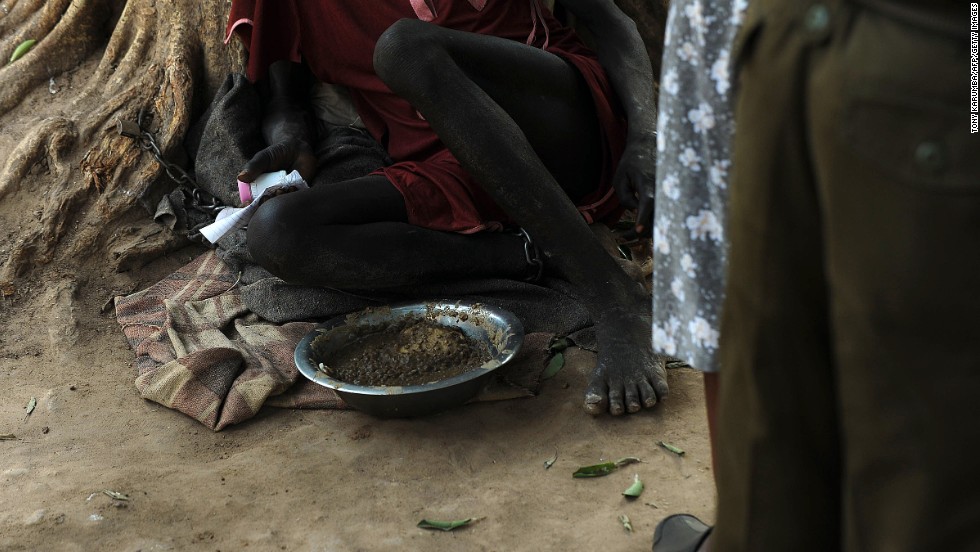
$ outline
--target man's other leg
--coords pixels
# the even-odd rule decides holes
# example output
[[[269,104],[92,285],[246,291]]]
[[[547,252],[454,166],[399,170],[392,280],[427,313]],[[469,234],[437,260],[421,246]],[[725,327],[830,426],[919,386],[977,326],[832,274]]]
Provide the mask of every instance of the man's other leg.
[[[595,318],[600,350],[598,364],[586,392],[586,408],[594,414],[605,410],[618,415],[652,406],[668,392],[663,362],[652,355],[649,298],[606,252],[570,200],[596,188],[600,155],[594,103],[582,77],[573,66],[553,54],[509,40],[451,30],[414,20],[401,20],[380,38],[375,54],[375,68],[389,87],[419,110],[462,165],[509,216],[529,232],[542,249],[548,266],[572,284]]]
[[[369,176],[346,182],[319,185],[312,188],[272,198],[259,208],[248,227],[248,248],[257,262],[274,274],[291,283],[323,286],[347,290],[380,290],[411,286],[418,283],[463,278],[500,277],[522,279],[529,273],[525,258],[523,238],[505,233],[483,233],[467,235],[429,230],[408,224],[404,201],[397,189],[382,176]]]

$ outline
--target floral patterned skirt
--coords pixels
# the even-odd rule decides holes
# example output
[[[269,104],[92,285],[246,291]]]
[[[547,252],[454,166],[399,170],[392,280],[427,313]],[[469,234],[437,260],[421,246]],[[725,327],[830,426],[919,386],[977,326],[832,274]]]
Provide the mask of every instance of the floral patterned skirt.
[[[717,356],[720,315],[723,301],[726,256],[725,219],[731,163],[731,138],[734,130],[732,77],[730,63],[730,50],[748,0],[676,0],[671,3],[666,32],[659,103],[657,184],[653,232],[653,344],[656,351],[678,358],[703,371],[713,372],[719,369]]]

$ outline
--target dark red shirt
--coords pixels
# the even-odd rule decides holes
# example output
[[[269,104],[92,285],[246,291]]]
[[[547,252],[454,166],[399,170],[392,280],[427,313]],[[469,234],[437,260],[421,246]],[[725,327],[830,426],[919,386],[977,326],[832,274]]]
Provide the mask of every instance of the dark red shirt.
[[[373,51],[378,38],[392,23],[403,18],[424,18],[444,27],[525,42],[559,55],[577,67],[592,90],[608,150],[604,183],[597,183],[597,193],[584,199],[586,219],[605,216],[618,208],[607,183],[622,151],[625,125],[605,75],[594,56],[569,27],[560,23],[547,9],[536,9],[531,0],[487,0],[481,10],[471,2],[458,0],[234,0],[227,30],[240,36],[249,52],[247,75],[253,81],[263,78],[271,64],[279,60],[304,61],[318,79],[347,87],[365,127],[374,138],[385,143],[395,165],[382,171],[405,196],[411,222],[426,227],[464,232],[484,229],[491,221],[505,221],[505,216],[459,166],[433,131],[410,104],[390,91],[373,70]]]

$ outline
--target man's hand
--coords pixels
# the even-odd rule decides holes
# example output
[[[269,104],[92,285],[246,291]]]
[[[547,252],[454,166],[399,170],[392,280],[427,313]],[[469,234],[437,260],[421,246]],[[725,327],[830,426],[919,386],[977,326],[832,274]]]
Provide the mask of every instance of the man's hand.
[[[614,0],[562,0],[562,5],[577,17],[577,23],[585,26],[592,34],[600,63],[606,71],[624,109],[628,123],[629,138],[613,183],[622,205],[638,210],[635,231],[639,236],[651,235],[655,182],[655,166],[657,109],[654,99],[654,82],[652,69],[643,40],[638,33],[636,25],[619,8]]]
[[[239,174],[237,178],[243,182],[251,183],[262,174],[281,170],[289,172],[296,169],[306,182],[311,182],[317,168],[317,160],[312,149],[306,142],[299,140],[288,140],[276,143],[256,153]]]
[[[312,115],[306,93],[309,89],[312,75],[304,64],[281,60],[270,65],[268,77],[259,83],[265,113],[262,123],[262,135],[269,146],[254,155],[244,166],[237,179],[250,184],[262,174],[282,170],[289,172],[296,169],[307,183],[311,183],[317,169],[317,160],[311,145],[315,135]]]
[[[637,217],[635,231],[638,236],[645,237],[651,235],[654,200],[656,169],[656,138],[651,136],[646,138],[633,138],[628,141],[619,165],[613,179],[613,184],[622,205],[628,208],[637,210]]]

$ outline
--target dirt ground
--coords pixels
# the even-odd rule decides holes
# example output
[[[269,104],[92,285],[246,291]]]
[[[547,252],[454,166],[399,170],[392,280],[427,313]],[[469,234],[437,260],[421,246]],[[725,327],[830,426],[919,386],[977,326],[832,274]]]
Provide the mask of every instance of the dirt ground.
[[[595,362],[592,353],[574,349],[565,368],[535,398],[470,405],[428,418],[382,421],[354,411],[305,411],[269,409],[245,424],[215,434],[190,418],[139,398],[133,384],[132,354],[111,313],[99,313],[112,294],[144,287],[189,260],[198,250],[185,249],[134,273],[77,273],[29,285],[27,298],[3,303],[0,339],[0,434],[15,434],[17,440],[0,440],[0,550],[92,551],[223,550],[351,551],[356,550],[649,550],[654,525],[670,512],[687,511],[710,519],[714,499],[699,374],[686,368],[670,371],[671,397],[653,412],[621,419],[588,417],[580,407],[585,375]],[[634,455],[644,461],[603,478],[573,479],[571,474],[578,466]],[[419,519],[457,519],[482,517],[476,524],[450,533],[417,529]],[[637,473],[647,486],[640,499],[629,501],[621,495]],[[687,451],[681,458],[656,445],[661,439]],[[630,535],[617,519],[628,515],[635,531]],[[103,490],[125,493],[129,501],[112,500]],[[25,420],[25,407],[36,396],[37,408]],[[558,450],[558,459],[549,470],[542,465]]]

